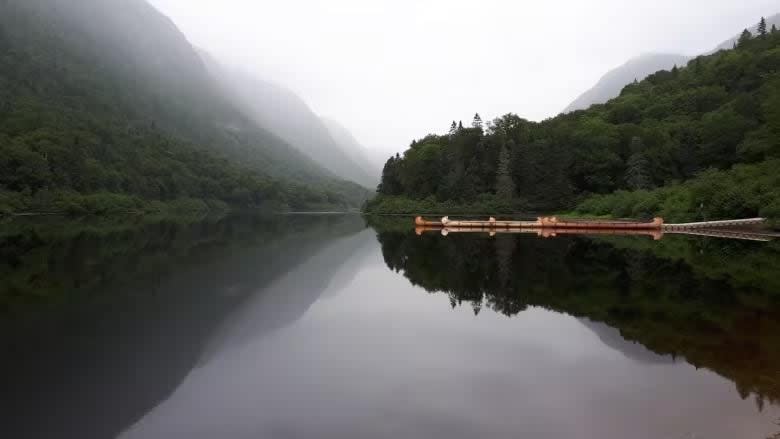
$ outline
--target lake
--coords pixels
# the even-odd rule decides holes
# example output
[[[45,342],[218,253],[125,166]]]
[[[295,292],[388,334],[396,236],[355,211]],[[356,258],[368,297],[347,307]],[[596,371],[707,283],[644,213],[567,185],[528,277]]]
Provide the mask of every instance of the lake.
[[[217,219],[83,219],[43,218],[0,222],[0,435],[9,438],[588,438],[768,438],[780,432],[780,243],[682,236],[649,237],[509,235],[415,233],[410,219],[365,219],[357,215],[298,215],[294,216],[241,216]]]

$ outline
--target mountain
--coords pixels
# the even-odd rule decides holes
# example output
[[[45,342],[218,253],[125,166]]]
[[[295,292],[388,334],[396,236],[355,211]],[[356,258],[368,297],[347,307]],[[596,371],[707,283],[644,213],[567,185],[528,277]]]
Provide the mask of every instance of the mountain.
[[[731,49],[738,40],[740,35],[738,34],[718,45],[714,51],[722,50],[727,49]],[[780,27],[780,13],[771,16],[766,18],[767,26],[768,29],[771,29],[772,25]],[[747,29],[755,35],[757,31],[758,24],[755,24]]]
[[[670,69],[676,65],[680,67],[685,66],[693,57],[677,54],[646,54],[641,55],[610,71],[600,78],[596,85],[578,97],[564,109],[562,113],[568,113],[577,110],[585,109],[594,104],[600,104],[618,96],[624,87],[635,80],[640,80],[657,71]],[[712,51],[706,54],[710,54],[722,49],[731,49],[739,38],[738,34],[720,44]],[[765,19],[769,29],[773,24],[780,27],[780,14],[776,14]],[[757,32],[757,23],[748,29],[754,34]]]
[[[776,73],[780,62],[780,31],[761,37],[745,38],[733,49],[698,57],[681,68],[657,71],[643,80],[625,86],[619,96],[602,104],[534,123],[510,113],[494,120],[487,131],[476,120],[472,128],[461,128],[445,135],[431,134],[413,141],[403,155],[390,159],[384,168],[377,196],[365,206],[367,211],[378,213],[403,213],[434,212],[461,213],[569,211],[579,205],[579,213],[639,218],[660,216],[671,222],[758,217],[780,220],[780,78]]]
[[[172,22],[143,0],[7,0],[0,3],[0,164],[0,211],[39,210],[96,211],[145,207],[152,201],[166,203],[193,199],[212,200],[240,207],[263,206],[287,206],[298,208],[321,205],[359,205],[367,195],[366,189],[338,178],[248,116],[228,97],[208,72],[200,56]]]
[[[321,117],[322,121],[327,128],[334,141],[339,145],[341,149],[349,154],[361,167],[370,171],[372,175],[376,175],[373,187],[378,183],[382,167],[387,158],[382,155],[378,155],[361,144],[346,127],[337,121],[329,118]]]
[[[624,87],[635,80],[641,81],[649,75],[660,70],[669,70],[675,65],[684,67],[691,58],[683,55],[675,54],[645,54],[630,60],[624,64],[610,71],[600,78],[598,82],[590,89],[581,95],[564,109],[563,114],[578,110],[586,109],[594,104],[603,103],[619,95]]]
[[[336,176],[356,182],[364,186],[372,188],[376,185],[379,173],[357,159],[334,140],[323,122],[298,95],[281,85],[260,79],[239,71],[228,69],[207,53],[200,51],[207,68],[223,89],[250,118],[276,135],[326,169]]]

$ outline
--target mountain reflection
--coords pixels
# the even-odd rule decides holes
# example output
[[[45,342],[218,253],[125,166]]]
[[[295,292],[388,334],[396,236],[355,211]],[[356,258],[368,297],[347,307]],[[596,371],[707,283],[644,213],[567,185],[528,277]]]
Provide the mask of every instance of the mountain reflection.
[[[186,375],[214,352],[241,338],[232,324],[247,309],[263,303],[263,319],[250,328],[254,337],[295,322],[320,295],[349,258],[321,256],[337,249],[343,257],[359,247],[354,237],[366,227],[357,215],[328,216],[255,217],[245,216],[213,220],[65,221],[59,219],[13,222],[0,234],[0,309],[4,312],[2,322],[0,378],[0,419],[7,437],[54,438],[64,437],[97,438],[114,437],[172,393]]]
[[[525,235],[454,234],[446,237],[435,234],[416,235],[411,229],[390,221],[374,222],[386,266],[429,292],[447,294],[452,307],[470,306],[477,315],[484,305],[509,317],[518,314],[531,305],[576,316],[606,344],[639,362],[670,362],[680,356],[694,366],[707,368],[733,381],[742,397],[746,398],[752,393],[760,407],[767,401],[780,402],[780,275],[780,244],[672,236],[656,241],[643,237],[580,237],[570,236],[546,239]]]

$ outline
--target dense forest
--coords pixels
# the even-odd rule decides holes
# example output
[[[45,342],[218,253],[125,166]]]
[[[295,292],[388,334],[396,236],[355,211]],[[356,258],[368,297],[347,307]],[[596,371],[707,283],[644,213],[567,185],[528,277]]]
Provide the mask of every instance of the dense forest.
[[[359,206],[370,194],[365,188],[338,178],[252,120],[224,95],[196,52],[172,23],[143,0],[78,0],[3,0],[0,4],[0,212],[31,211],[100,212],[123,210],[182,208],[268,207],[274,209]]]
[[[627,85],[617,99],[540,122],[530,122],[510,113],[485,124],[477,114],[469,126],[453,122],[448,133],[415,140],[404,154],[389,158],[384,168],[378,197],[365,205],[368,212],[453,212],[568,211],[577,208],[582,212],[619,216],[650,216],[664,213],[669,220],[762,215],[780,217],[780,129],[780,34],[774,26],[768,30],[764,20],[755,35],[746,30],[732,49],[694,58],[687,65],[656,73]]]
[[[780,247],[777,242],[764,243],[684,237],[666,237],[660,241],[621,237],[598,238],[566,237],[543,239],[526,235],[499,234],[493,240],[478,234],[455,234],[444,239],[433,233],[417,236],[406,227],[397,227],[393,220],[370,218],[377,231],[385,262],[390,269],[401,273],[411,282],[432,293],[442,295],[442,306],[470,307],[476,315],[488,308],[510,317],[535,306],[607,324],[618,329],[626,340],[639,342],[657,354],[683,356],[692,364],[710,369],[734,381],[743,398],[754,392],[758,403],[780,400],[780,387],[765,378],[774,375],[780,363],[780,344],[777,339],[780,317],[774,309],[780,300],[776,268],[780,262]]]

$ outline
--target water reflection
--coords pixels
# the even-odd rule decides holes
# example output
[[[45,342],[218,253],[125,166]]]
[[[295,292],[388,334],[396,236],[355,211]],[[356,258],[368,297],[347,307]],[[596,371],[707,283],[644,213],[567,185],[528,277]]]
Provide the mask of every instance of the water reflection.
[[[0,427],[4,437],[241,438],[496,437],[658,438],[662,437],[763,438],[775,432],[780,410],[780,313],[777,244],[666,237],[657,243],[648,238],[496,236],[477,235],[417,236],[406,222],[374,224],[369,230],[358,216],[244,217],[212,221],[75,224],[26,224],[3,229],[0,298],[3,304]]]
[[[59,223],[48,220],[18,223],[6,229],[1,247],[3,251],[0,297],[6,305],[1,336],[3,353],[0,365],[0,414],[3,436],[34,438],[105,438],[114,437],[167,397],[196,364],[201,363],[215,332],[247,304],[268,301],[259,332],[283,326],[299,317],[323,290],[300,288],[286,300],[267,296],[264,287],[286,277],[300,265],[364,229],[362,221],[356,216],[322,217],[243,217],[206,221],[165,220],[136,223],[101,221]],[[311,284],[327,284],[344,259],[321,259],[320,270],[306,273]]]
[[[742,398],[753,394],[761,406],[767,401],[777,403],[780,394],[780,243],[706,239],[699,237],[666,236],[661,242],[639,237],[559,237],[555,239],[539,239],[528,235],[500,234],[490,238],[485,234],[457,234],[444,237],[433,234],[416,235],[394,224],[377,224],[384,259],[388,267],[430,292],[447,294],[452,306],[470,306],[476,314],[483,305],[508,316],[514,316],[533,305],[587,319],[587,324],[608,345],[615,345],[617,333],[605,336],[605,326],[618,331],[621,337],[642,345],[626,350],[623,342],[618,349],[632,357],[653,358],[646,348],[658,355],[670,357],[681,356],[698,367],[705,367],[733,380]]]

